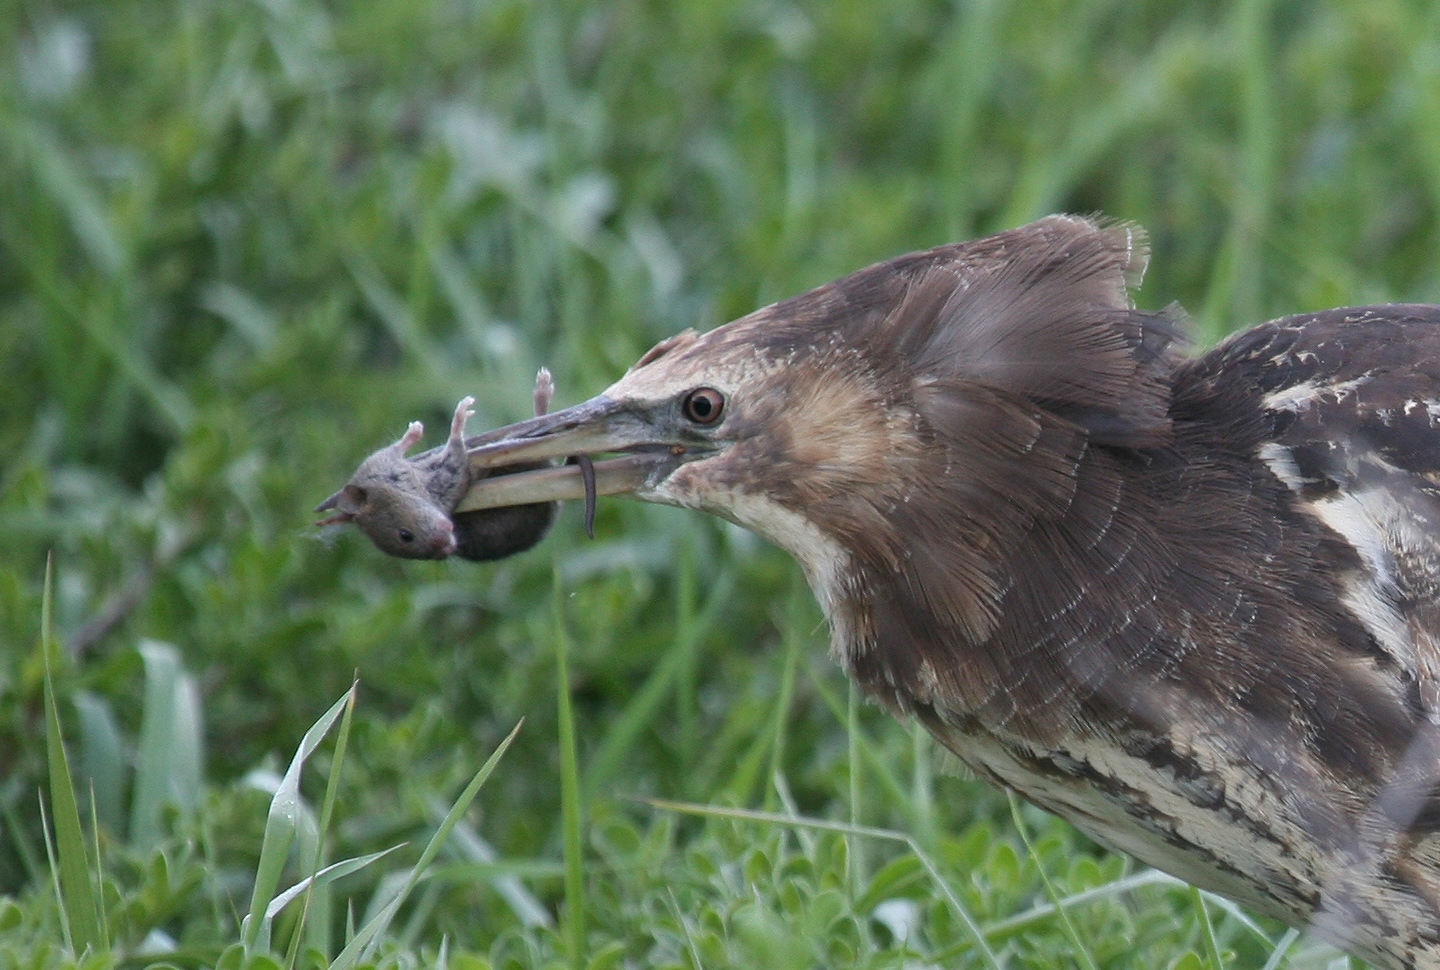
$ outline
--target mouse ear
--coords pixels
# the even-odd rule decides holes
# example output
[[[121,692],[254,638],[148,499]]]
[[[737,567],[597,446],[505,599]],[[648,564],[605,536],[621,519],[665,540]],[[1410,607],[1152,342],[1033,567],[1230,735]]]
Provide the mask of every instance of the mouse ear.
[[[366,490],[352,483],[348,483],[340,490],[337,506],[341,513],[353,517],[362,511],[366,504],[368,496]]]
[[[337,507],[343,491],[344,490],[335,492],[321,503],[315,507],[314,512],[316,513],[328,511]]]
[[[316,512],[338,509],[335,514],[317,522],[319,526],[348,523],[364,508],[367,495],[365,490],[351,483],[346,485],[338,492],[328,498],[316,508]]]

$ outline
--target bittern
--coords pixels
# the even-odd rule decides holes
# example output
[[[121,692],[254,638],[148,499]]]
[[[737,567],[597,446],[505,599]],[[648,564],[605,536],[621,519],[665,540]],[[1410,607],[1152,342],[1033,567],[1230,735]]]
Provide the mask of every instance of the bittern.
[[[659,344],[598,398],[488,435],[469,455],[480,480],[459,504],[462,511],[612,494],[705,511],[754,530],[797,558],[830,622],[834,656],[874,700],[918,721],[977,774],[1069,820],[1103,844],[1312,933],[1384,968],[1440,967],[1440,429],[1440,307],[1390,304],[1280,318],[1232,337],[1198,358],[1181,354],[1179,311],[1141,312],[1129,300],[1148,257],[1138,229],[1076,217],[1053,217],[996,236],[897,257],[700,335],[688,331]],[[505,466],[578,456],[594,461],[504,475]]]

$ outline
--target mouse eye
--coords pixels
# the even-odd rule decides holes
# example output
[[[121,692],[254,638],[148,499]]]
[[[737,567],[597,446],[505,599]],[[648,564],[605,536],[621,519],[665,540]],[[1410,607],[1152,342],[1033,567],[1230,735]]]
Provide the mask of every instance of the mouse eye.
[[[398,532],[398,536],[402,542],[408,543],[413,541],[414,535],[409,529],[400,529]]]
[[[718,391],[709,387],[701,387],[688,393],[682,401],[681,410],[686,419],[698,425],[710,425],[716,423],[722,416],[725,401],[723,395]]]

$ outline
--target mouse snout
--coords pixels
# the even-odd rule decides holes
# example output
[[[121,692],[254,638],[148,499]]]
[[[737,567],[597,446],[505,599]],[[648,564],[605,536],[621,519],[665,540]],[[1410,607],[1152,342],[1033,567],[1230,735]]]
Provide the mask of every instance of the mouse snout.
[[[433,558],[440,559],[447,558],[455,552],[458,544],[453,523],[446,519],[442,526],[436,529],[429,539],[429,547]]]

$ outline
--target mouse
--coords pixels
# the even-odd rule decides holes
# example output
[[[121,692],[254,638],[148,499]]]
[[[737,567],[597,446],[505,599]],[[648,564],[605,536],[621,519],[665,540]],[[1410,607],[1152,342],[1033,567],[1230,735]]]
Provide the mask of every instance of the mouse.
[[[366,458],[343,488],[318,506],[316,512],[335,511],[317,525],[353,523],[384,553],[410,559],[445,559],[456,551],[458,543],[451,513],[469,485],[471,477],[463,433],[475,399],[467,396],[456,406],[446,446],[410,459],[405,454],[424,437],[423,423],[412,421],[400,439]]]
[[[414,559],[445,559],[453,555],[475,561],[497,560],[531,548],[545,536],[556,515],[557,503],[545,503],[455,514],[454,510],[473,480],[465,444],[465,426],[473,411],[474,398],[466,396],[455,407],[447,444],[409,459],[405,454],[423,438],[423,423],[413,421],[399,440],[365,458],[348,483],[316,508],[316,512],[334,511],[316,525],[354,523],[380,550],[392,556]],[[547,413],[554,391],[553,377],[545,367],[537,375],[534,402],[537,415]]]

